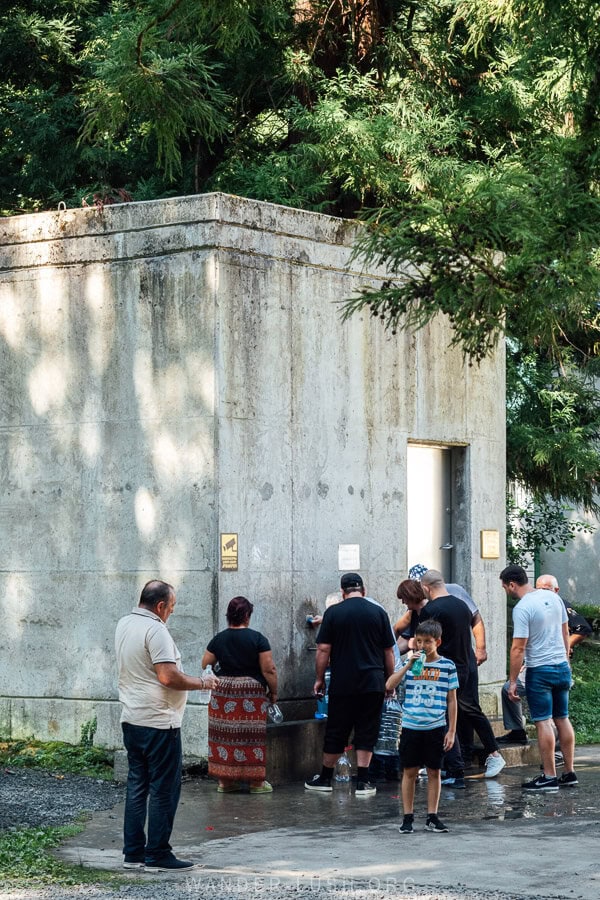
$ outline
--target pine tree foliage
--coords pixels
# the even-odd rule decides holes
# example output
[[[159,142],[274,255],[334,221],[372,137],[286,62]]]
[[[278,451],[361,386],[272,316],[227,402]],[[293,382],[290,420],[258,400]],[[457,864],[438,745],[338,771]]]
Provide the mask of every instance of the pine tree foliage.
[[[346,299],[345,316],[366,308],[388,331],[419,328],[441,313],[453,323],[454,341],[475,365],[507,337],[509,475],[525,484],[539,501],[555,497],[594,509],[598,494],[600,407],[597,385],[600,338],[600,0],[302,0],[6,0],[0,11],[0,209],[12,213],[53,206],[60,200],[79,205],[85,195],[129,193],[137,200],[216,189],[366,221],[357,255],[387,267],[390,277],[381,290]]]

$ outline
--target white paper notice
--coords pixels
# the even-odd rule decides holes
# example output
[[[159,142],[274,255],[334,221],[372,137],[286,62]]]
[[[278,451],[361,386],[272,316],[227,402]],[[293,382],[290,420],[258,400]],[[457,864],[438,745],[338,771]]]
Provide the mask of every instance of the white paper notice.
[[[339,571],[358,571],[360,568],[360,545],[356,544],[340,544],[338,547],[338,567]]]

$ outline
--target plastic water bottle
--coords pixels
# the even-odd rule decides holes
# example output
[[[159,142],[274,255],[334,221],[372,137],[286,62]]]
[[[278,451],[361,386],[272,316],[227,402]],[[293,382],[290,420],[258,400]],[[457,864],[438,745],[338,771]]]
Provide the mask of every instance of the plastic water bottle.
[[[330,680],[330,672],[328,668],[325,673],[324,679],[325,683],[325,693],[317,699],[317,709],[315,713],[315,718],[319,719],[328,718],[328,695]]]
[[[334,778],[334,781],[346,783],[351,781],[351,763],[347,754],[351,747],[346,747],[343,753],[339,758],[336,767]]]
[[[414,676],[420,676],[422,673],[425,659],[426,655],[423,650],[410,668]]]
[[[284,717],[280,707],[276,704],[271,703],[267,707],[266,713],[269,720],[274,724],[280,724],[284,721]]]
[[[209,704],[211,697],[211,690],[204,689],[199,691],[199,698],[202,703]],[[202,678],[213,675],[213,670],[210,664],[202,671]]]

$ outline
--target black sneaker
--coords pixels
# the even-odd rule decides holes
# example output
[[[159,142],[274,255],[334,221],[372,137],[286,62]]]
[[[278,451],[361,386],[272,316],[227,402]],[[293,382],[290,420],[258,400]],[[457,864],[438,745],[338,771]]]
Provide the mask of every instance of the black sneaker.
[[[330,781],[324,780],[320,774],[315,774],[310,780],[305,782],[304,785],[305,789],[320,792],[332,792],[332,786]]]
[[[563,755],[561,751],[555,751],[554,755],[555,765],[557,767],[564,767],[564,759]],[[543,763],[540,767],[540,771],[544,771]]]
[[[410,834],[414,833],[413,821],[413,817],[405,816],[399,830],[400,834]]]
[[[135,870],[136,869],[144,869],[145,865],[144,858],[135,857],[126,855],[123,862],[123,868]]]
[[[356,787],[355,794],[356,797],[364,797],[371,796],[375,795],[377,790],[376,786],[368,782],[358,782]]]
[[[452,787],[456,789],[465,789],[466,785],[463,777],[446,776],[448,777],[441,779],[441,785],[448,787]]]
[[[526,791],[537,792],[558,792],[558,779],[555,777],[547,777],[543,774],[528,782],[522,783],[522,789]]]
[[[558,786],[574,786],[578,785],[578,781],[575,771],[563,773],[558,779]]]
[[[178,859],[176,857],[172,857],[157,863],[145,864],[145,872],[152,873],[166,871],[188,871],[195,868],[195,863]]]
[[[520,745],[527,746],[529,742],[526,732],[523,730],[512,730],[506,734],[496,738],[496,743],[503,745]]]
[[[425,826],[424,825],[425,830],[437,833],[446,833],[450,830],[439,819],[436,815],[429,815],[427,818]]]

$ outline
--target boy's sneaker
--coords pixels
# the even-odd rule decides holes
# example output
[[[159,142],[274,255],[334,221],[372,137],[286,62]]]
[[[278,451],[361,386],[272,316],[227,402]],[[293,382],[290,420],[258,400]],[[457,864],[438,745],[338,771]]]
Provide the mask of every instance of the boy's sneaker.
[[[526,791],[537,792],[557,792],[559,788],[558,785],[558,779],[555,777],[546,777],[544,773],[531,781],[522,783],[522,789]]]
[[[358,782],[356,787],[355,794],[356,797],[364,797],[371,796],[375,795],[377,790],[375,786],[368,782]]]
[[[578,781],[575,771],[563,773],[557,780],[559,786],[574,786],[578,785]]]
[[[402,834],[410,834],[414,833],[413,821],[413,816],[404,816],[403,822],[398,831]]]
[[[441,780],[441,785],[458,789],[464,789],[466,788],[464,777],[447,776]]]
[[[331,782],[323,779],[321,775],[315,774],[310,780],[305,782],[304,785],[305,789],[320,792],[332,792],[332,787]]]
[[[495,756],[490,754],[487,758],[485,764],[485,769],[484,778],[492,778],[498,775],[506,765],[505,761],[501,755],[499,754]]]
[[[428,815],[424,828],[429,831],[437,833],[445,833],[450,830],[438,819],[437,815]]]

